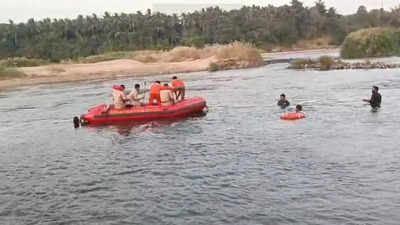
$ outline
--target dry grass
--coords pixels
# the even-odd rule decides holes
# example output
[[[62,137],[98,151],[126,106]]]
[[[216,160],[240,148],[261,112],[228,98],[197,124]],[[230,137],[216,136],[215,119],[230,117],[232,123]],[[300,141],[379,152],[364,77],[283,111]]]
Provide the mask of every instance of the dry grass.
[[[63,68],[62,67],[53,65],[54,66],[52,66],[49,68],[51,72],[58,73],[62,73],[67,71]]]
[[[181,62],[197,60],[209,58],[214,56],[219,61],[230,59],[237,61],[247,62],[250,65],[260,65],[263,60],[261,55],[259,51],[253,46],[249,44],[239,42],[235,42],[228,45],[216,45],[210,46],[203,48],[185,47],[183,46],[177,47],[168,52],[159,52],[155,53],[149,52],[139,55],[135,56],[134,59],[144,63],[167,62]]]
[[[214,45],[201,48],[190,47],[182,46],[176,47],[170,51],[154,51],[148,50],[144,51],[118,52],[112,52],[88,57],[78,60],[82,63],[92,63],[112,60],[121,59],[132,59],[144,63],[164,63],[187,62],[198,60],[207,59],[214,57],[215,65],[211,70],[220,69],[225,69],[242,68],[261,65],[264,62],[259,50],[250,44],[239,42],[234,42],[227,45]],[[63,71],[54,71],[58,73]]]
[[[39,59],[30,58],[22,57],[16,57],[12,58],[9,58],[0,60],[0,65],[4,67],[33,67],[38,66],[45,65],[49,64],[49,62],[45,60]]]
[[[0,80],[2,79],[19,78],[25,76],[25,74],[21,71],[16,68],[8,68],[0,65]]]
[[[252,65],[258,65],[262,63],[263,61],[262,57],[258,50],[253,46],[250,44],[243,43],[239,42],[234,42],[234,43],[227,45],[221,46],[217,48],[216,55],[219,60],[232,59],[236,59],[239,61],[243,61],[247,62]]]
[[[78,59],[79,64],[80,63],[94,63],[108,61],[120,59],[136,59],[136,57],[141,56],[145,56],[155,54],[159,54],[160,52],[161,51],[146,50],[142,50],[140,51],[124,51],[110,52],[102,54],[90,56],[84,58]]]
[[[215,72],[219,70],[220,70],[219,65],[216,63],[213,62],[209,64],[209,68],[208,71],[211,72]]]

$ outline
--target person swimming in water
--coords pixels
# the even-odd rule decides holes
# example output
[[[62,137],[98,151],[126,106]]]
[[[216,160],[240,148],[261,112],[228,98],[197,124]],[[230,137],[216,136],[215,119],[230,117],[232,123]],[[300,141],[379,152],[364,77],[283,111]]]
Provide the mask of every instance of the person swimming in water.
[[[285,94],[281,94],[280,97],[280,99],[277,104],[279,106],[283,109],[288,108],[286,107],[290,106],[290,102],[286,99],[286,95]]]
[[[302,105],[296,105],[296,113],[306,114],[302,111],[303,109]]]

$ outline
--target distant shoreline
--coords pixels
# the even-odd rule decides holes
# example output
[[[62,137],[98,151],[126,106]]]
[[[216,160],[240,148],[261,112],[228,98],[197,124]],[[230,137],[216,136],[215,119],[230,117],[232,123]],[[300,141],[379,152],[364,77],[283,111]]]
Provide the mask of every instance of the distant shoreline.
[[[219,45],[206,47],[201,49],[189,47],[178,47],[166,52],[154,52],[150,51],[134,52],[120,52],[110,53],[103,55],[96,55],[75,63],[67,63],[43,65],[30,67],[9,67],[12,69],[3,70],[3,75],[5,79],[0,80],[0,89],[12,88],[22,86],[57,83],[80,81],[103,80],[107,80],[126,77],[138,77],[168,74],[223,70],[255,67],[263,65],[263,59],[259,51],[251,45],[245,43],[235,42],[227,45]],[[27,61],[27,64],[20,63],[20,65],[28,65],[30,59],[18,59],[23,62]],[[9,71],[13,71],[16,76],[7,76]],[[11,58],[7,63],[11,65],[14,61]],[[91,61],[85,64],[85,60]]]
[[[0,89],[8,89],[25,86],[48,84],[89,81],[102,80],[110,80],[119,78],[142,77],[150,77],[160,75],[165,75],[179,73],[184,73],[208,71],[210,63],[214,63],[218,61],[216,57],[209,57],[204,59],[192,60],[180,62],[167,62],[145,63],[130,59],[122,59],[93,63],[59,64],[55,64],[33,67],[22,67],[18,69],[27,75],[26,77],[0,80]],[[310,53],[322,53],[328,51],[334,51],[335,49],[329,48],[324,49],[298,50],[266,53],[262,54],[265,65],[273,63],[275,60],[280,61],[283,59],[274,59],[273,56],[283,56],[287,54]]]
[[[203,71],[207,71],[210,63],[216,60],[212,57],[204,59],[196,60],[186,62],[156,63],[142,63],[138,61],[126,59],[87,64],[56,64],[34,67],[27,67],[17,68],[27,75],[26,77],[0,80],[0,89],[7,89],[24,86],[70,82],[75,82],[96,80],[107,79],[105,80],[127,77],[134,77],[153,76],[167,74],[196,72]]]

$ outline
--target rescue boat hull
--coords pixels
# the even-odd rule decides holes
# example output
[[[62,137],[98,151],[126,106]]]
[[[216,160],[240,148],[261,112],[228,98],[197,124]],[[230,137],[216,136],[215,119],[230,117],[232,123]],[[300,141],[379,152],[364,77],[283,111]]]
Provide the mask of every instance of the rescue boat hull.
[[[87,114],[81,116],[80,119],[82,125],[106,125],[131,122],[139,122],[157,120],[165,119],[182,118],[190,116],[195,114],[202,113],[207,109],[206,103],[205,99],[201,98],[192,98],[180,102],[172,106],[145,106],[128,108],[120,110],[112,107],[107,110],[107,105],[100,105],[93,108],[89,110]]]

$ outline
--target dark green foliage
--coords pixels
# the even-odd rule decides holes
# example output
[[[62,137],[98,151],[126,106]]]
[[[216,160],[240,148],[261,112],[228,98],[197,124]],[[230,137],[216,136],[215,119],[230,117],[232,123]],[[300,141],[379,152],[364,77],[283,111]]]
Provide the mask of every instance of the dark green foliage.
[[[389,28],[372,28],[368,29],[363,29],[352,33],[348,35],[343,44],[341,51],[341,56],[345,58],[354,58],[377,57],[382,57],[387,56],[400,55],[400,30],[397,30]]]
[[[318,38],[324,36],[331,36],[333,44],[341,44],[348,33],[363,28],[386,25],[400,26],[400,9],[395,9],[390,12],[378,10],[367,11],[365,7],[360,7],[356,14],[348,16],[339,16],[334,8],[327,8],[322,0],[316,1],[314,7],[306,7],[300,0],[292,0],[290,4],[278,7],[271,6],[265,7],[253,6],[227,12],[217,7],[179,15],[169,15],[158,13],[153,13],[149,10],[145,13],[140,12],[127,14],[111,14],[107,12],[102,16],[93,15],[87,16],[79,16],[75,19],[46,19],[39,21],[31,19],[24,23],[16,24],[12,21],[8,24],[0,24],[0,59],[12,57],[40,58],[53,62],[70,59],[76,59],[88,56],[115,51],[125,51],[149,49],[160,50],[168,50],[180,45],[199,47],[214,43],[224,44],[236,41],[248,42],[260,47],[270,48],[277,45],[290,46],[301,40]]]
[[[320,69],[323,70],[330,70],[335,63],[335,61],[333,57],[327,56],[321,56],[319,59],[320,65]]]

